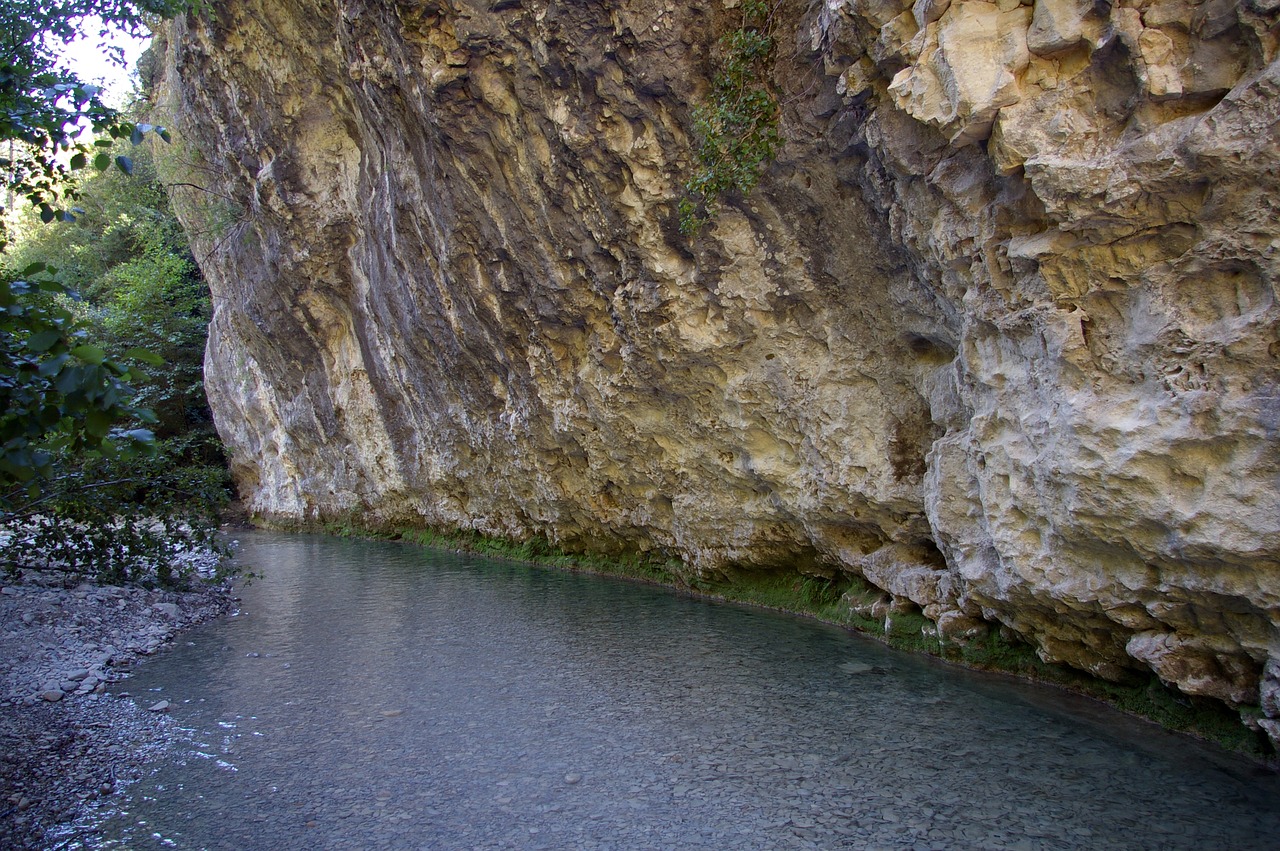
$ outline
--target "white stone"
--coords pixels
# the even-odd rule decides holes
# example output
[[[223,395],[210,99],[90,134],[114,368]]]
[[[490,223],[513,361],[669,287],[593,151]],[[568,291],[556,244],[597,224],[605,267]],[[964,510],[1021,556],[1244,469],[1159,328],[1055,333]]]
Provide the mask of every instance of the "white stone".
[[[1019,101],[1018,75],[1030,62],[1026,36],[1031,10],[1023,6],[1003,14],[994,3],[973,1],[951,6],[938,22],[926,29],[917,61],[896,74],[889,88],[898,106],[918,120],[939,127],[954,144],[962,145],[986,139],[999,109]]]
[[[1073,48],[1085,42],[1087,31],[1086,19],[1093,11],[1094,3],[1090,0],[1036,0],[1032,24],[1027,34],[1027,44],[1031,52],[1040,55],[1049,55]]]

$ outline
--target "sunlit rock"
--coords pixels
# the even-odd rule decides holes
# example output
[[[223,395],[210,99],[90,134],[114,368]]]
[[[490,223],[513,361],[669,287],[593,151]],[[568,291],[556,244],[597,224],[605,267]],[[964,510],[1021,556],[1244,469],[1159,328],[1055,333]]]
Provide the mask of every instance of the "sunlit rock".
[[[783,3],[773,73],[786,145],[751,196],[730,196],[698,239],[679,234],[675,208],[693,161],[692,106],[707,94],[718,39],[741,19],[731,4],[434,0],[422,4],[232,0],[207,17],[171,25],[156,85],[183,136],[168,168],[210,191],[174,190],[215,297],[206,382],[241,492],[255,516],[275,522],[462,528],[520,539],[539,534],[568,549],[670,554],[701,575],[765,570],[856,576],[887,593],[851,600],[876,619],[926,614],[944,639],[974,637],[997,625],[1028,640],[1043,657],[1114,679],[1149,670],[1185,692],[1247,706],[1274,732],[1280,631],[1280,308],[1277,304],[1280,86],[1275,3],[863,2]]]

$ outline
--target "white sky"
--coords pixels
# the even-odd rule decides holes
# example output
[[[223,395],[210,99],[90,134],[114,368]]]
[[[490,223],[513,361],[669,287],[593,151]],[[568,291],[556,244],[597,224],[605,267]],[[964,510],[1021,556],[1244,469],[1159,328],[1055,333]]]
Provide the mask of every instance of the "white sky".
[[[84,82],[101,85],[105,87],[104,100],[109,104],[119,106],[132,87],[131,77],[138,59],[150,43],[150,39],[134,39],[122,34],[113,32],[106,43],[124,48],[128,69],[111,63],[94,26],[91,35],[65,47],[64,55],[69,65]]]

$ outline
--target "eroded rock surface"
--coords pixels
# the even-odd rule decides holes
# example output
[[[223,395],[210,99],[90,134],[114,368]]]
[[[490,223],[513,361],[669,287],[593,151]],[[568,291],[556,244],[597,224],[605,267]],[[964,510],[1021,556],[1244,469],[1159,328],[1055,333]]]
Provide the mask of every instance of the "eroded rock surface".
[[[829,0],[781,3],[774,76],[787,144],[755,193],[734,199],[696,241],[678,234],[674,207],[691,167],[691,107],[708,89],[718,37],[738,24],[737,2],[442,0],[409,3],[230,0],[211,21],[177,21],[156,73],[161,98],[184,129],[178,174],[219,194],[176,191],[216,298],[207,374],[213,407],[251,511],[275,522],[341,521],[470,529],[518,538],[541,534],[571,549],[670,551],[697,573],[769,568],[860,575],[958,640],[999,623],[1032,641],[1043,655],[1113,679],[1147,667],[1186,692],[1260,710],[1276,733],[1280,632],[1280,309],[1276,304],[1280,161],[1276,2],[1085,0]]]

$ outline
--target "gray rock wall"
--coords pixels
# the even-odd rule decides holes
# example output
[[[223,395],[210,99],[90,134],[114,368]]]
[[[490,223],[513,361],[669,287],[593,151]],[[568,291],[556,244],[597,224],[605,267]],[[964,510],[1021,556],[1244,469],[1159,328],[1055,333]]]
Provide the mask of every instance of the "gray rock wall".
[[[737,2],[230,0],[213,19],[172,24],[156,84],[186,140],[173,168],[225,197],[175,190],[216,299],[206,381],[239,485],[254,515],[280,523],[340,520],[467,529],[600,551],[657,550],[678,554],[695,573],[771,568],[856,574],[923,612],[952,638],[997,622],[1027,636],[1044,656],[1114,679],[1148,667],[1185,692],[1263,708],[1280,734],[1280,309],[1276,304],[1280,162],[1276,3],[1214,2],[784,0],[773,72],[786,144],[756,192],[731,200],[696,240],[679,235],[674,206],[692,166],[691,107],[707,91],[718,37],[738,24]]]

